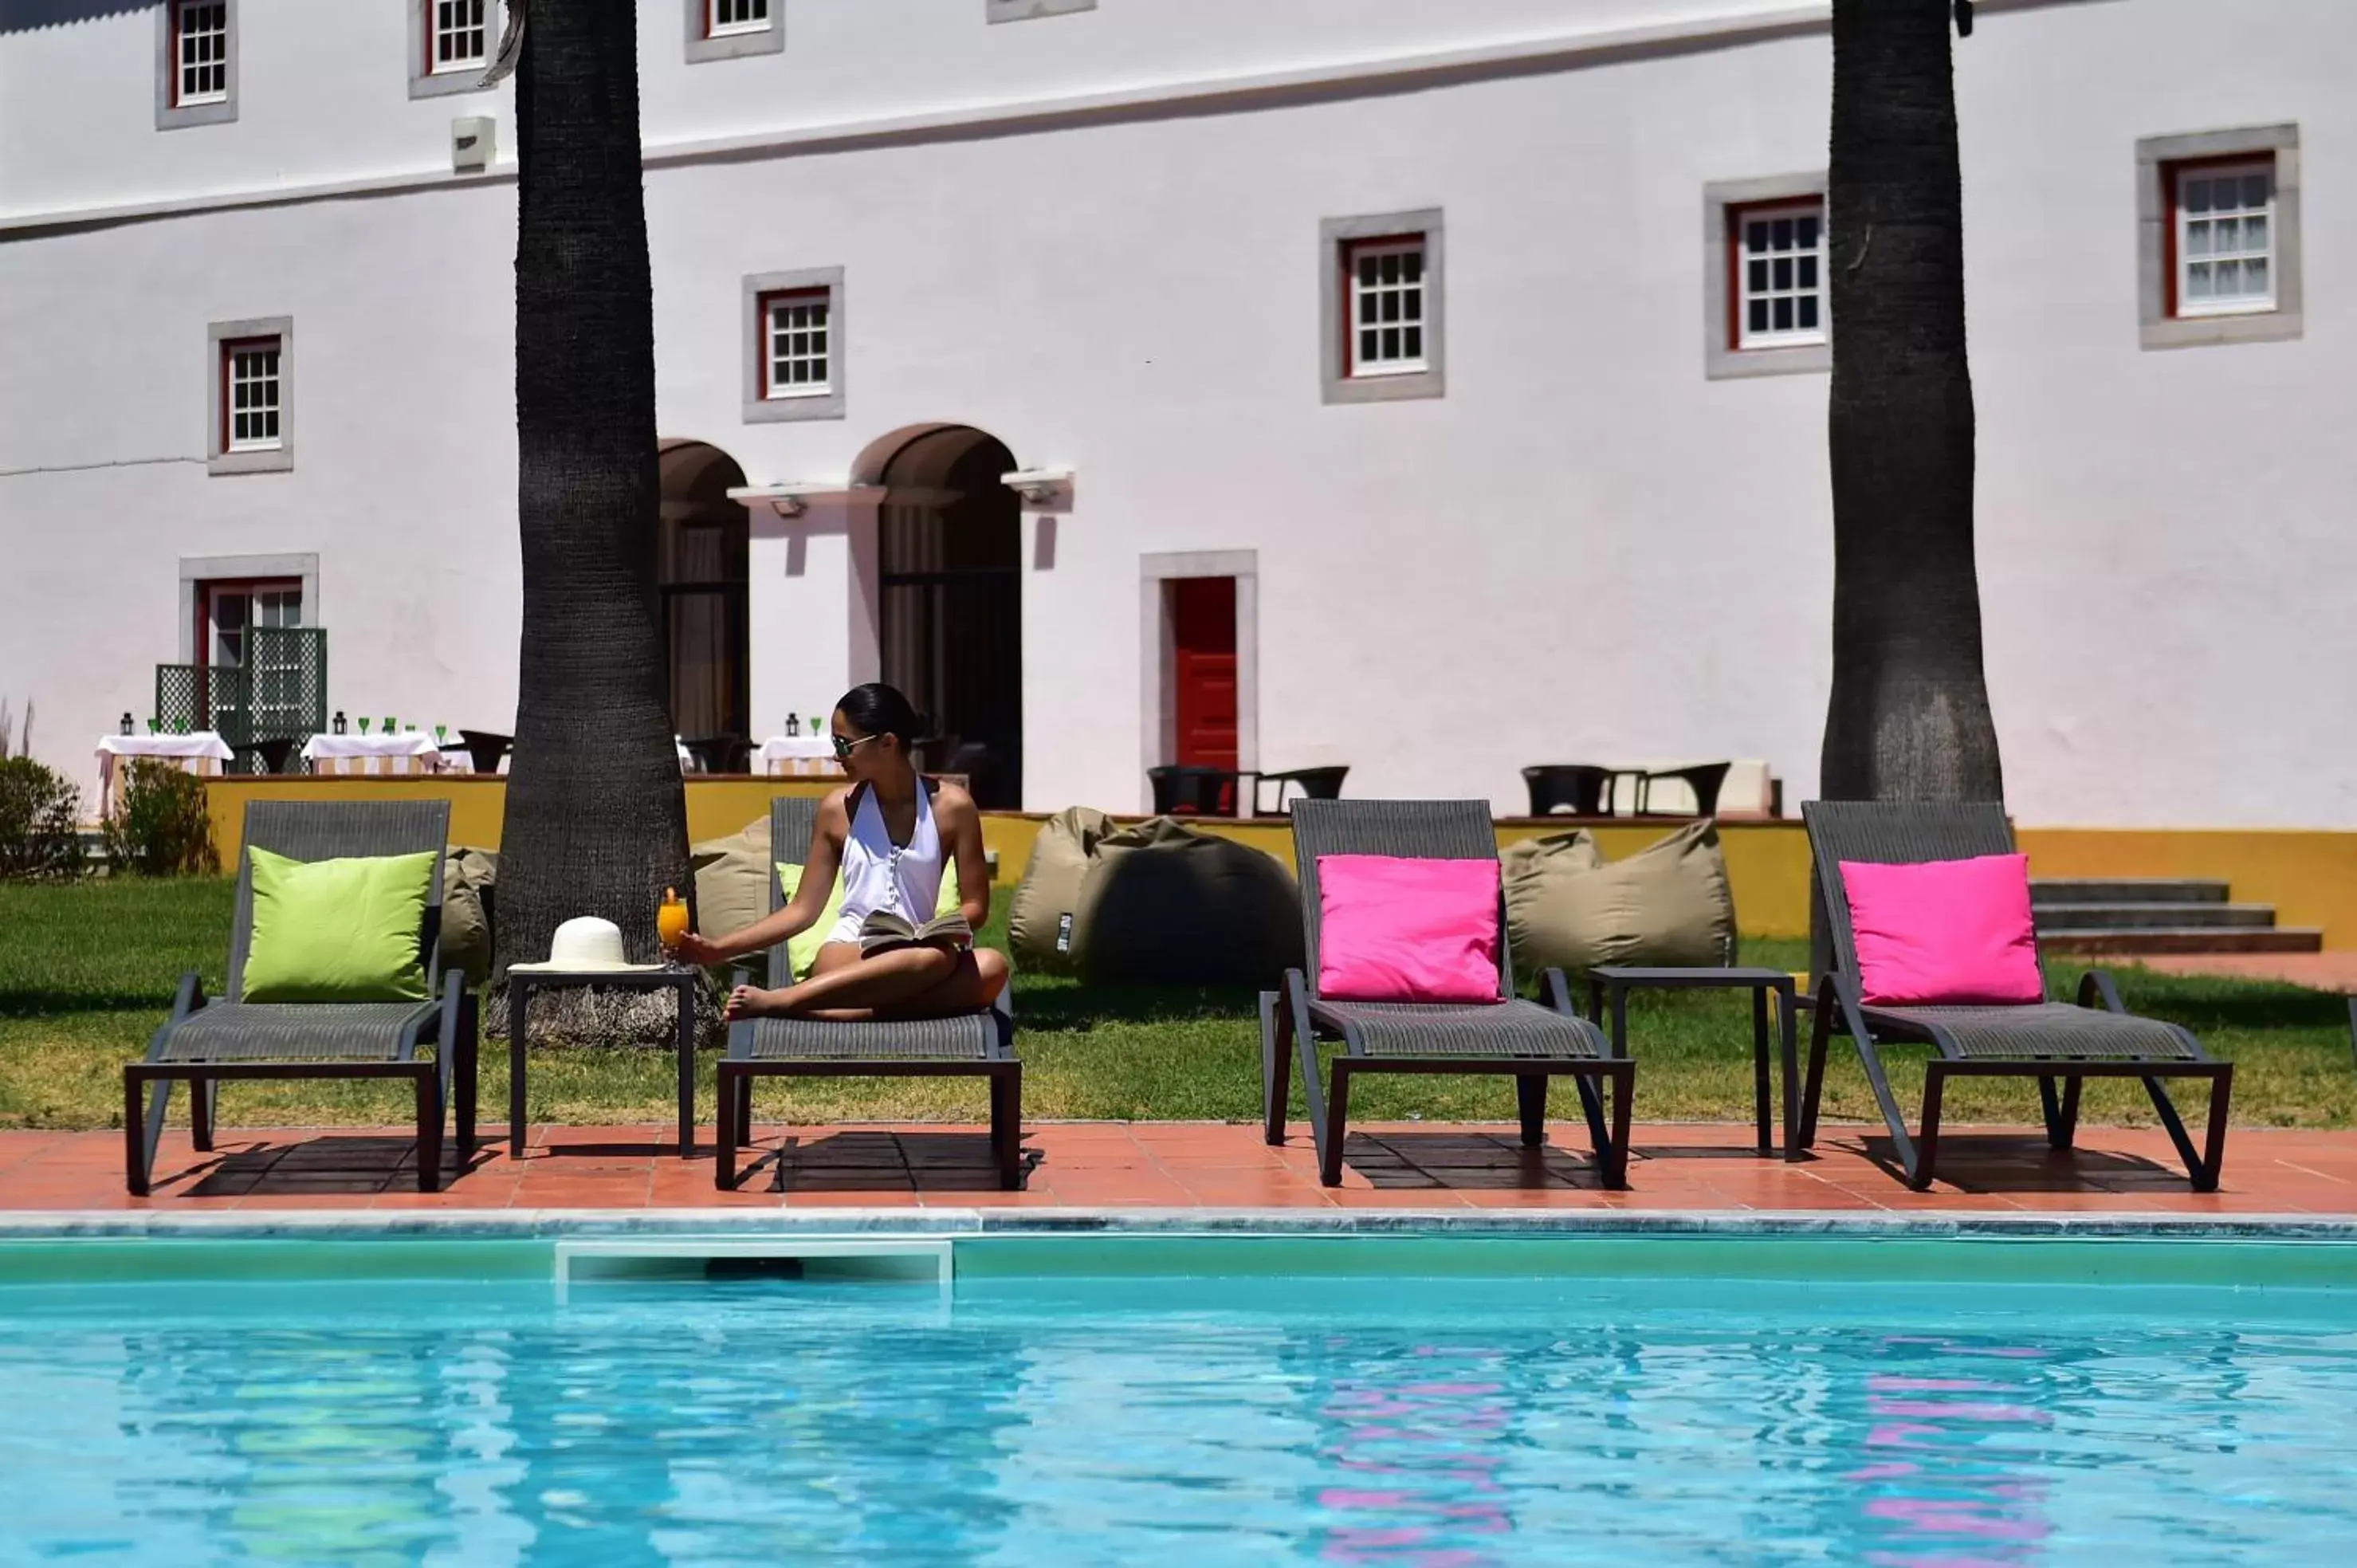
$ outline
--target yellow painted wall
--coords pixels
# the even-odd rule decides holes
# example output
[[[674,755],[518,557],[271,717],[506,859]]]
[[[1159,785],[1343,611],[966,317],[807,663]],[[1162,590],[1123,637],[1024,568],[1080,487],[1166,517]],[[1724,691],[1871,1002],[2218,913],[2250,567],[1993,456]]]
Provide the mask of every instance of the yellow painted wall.
[[[2169,877],[2225,880],[2234,901],[2274,905],[2280,926],[2320,928],[2326,949],[2357,948],[2357,832],[2319,830],[2020,828],[2017,839],[2030,859],[2032,875],[2043,877]]]
[[[2021,828],[2018,835],[2035,875],[2048,877],[2179,877],[2224,880],[2237,901],[2273,904],[2283,925],[2321,928],[2326,948],[2357,948],[2357,832],[2181,829]],[[452,803],[451,843],[497,849],[504,809],[504,779],[455,777],[209,779],[209,801],[223,865],[234,865],[241,846],[243,806],[249,800],[297,799],[381,800],[448,799]],[[1801,937],[1807,933],[1810,852],[1799,822],[1722,822],[1720,833],[1741,930],[1745,936]],[[685,789],[691,843],[726,836],[764,816],[774,795],[823,795],[831,786],[823,780],[690,779]],[[991,813],[984,820],[985,844],[997,854],[999,886],[1011,887],[1022,875],[1044,817]],[[1196,824],[1293,864],[1289,830],[1282,819]],[[1663,823],[1590,825],[1589,830],[1609,859],[1629,855],[1674,830]],[[1501,844],[1571,830],[1564,823],[1502,822],[1497,830]]]

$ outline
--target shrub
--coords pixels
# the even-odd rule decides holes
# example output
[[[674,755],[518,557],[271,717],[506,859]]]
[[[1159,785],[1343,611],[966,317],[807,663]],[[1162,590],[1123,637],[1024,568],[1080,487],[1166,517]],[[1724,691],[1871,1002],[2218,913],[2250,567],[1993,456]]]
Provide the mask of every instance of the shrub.
[[[118,815],[104,825],[104,840],[111,868],[115,872],[154,876],[218,873],[221,865],[212,840],[203,783],[198,777],[167,764],[142,759],[132,763],[122,793]]]
[[[28,757],[0,757],[0,881],[72,879],[81,874],[82,857],[78,829],[80,789],[55,771]]]

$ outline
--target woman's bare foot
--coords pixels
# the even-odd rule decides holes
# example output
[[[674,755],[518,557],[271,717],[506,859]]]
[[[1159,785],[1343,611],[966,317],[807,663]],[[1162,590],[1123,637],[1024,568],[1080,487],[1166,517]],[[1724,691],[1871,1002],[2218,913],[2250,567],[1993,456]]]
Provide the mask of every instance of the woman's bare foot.
[[[792,1010],[787,1005],[790,991],[764,989],[747,984],[737,986],[731,993],[726,1004],[725,1018],[732,1022],[741,1017],[785,1015]]]

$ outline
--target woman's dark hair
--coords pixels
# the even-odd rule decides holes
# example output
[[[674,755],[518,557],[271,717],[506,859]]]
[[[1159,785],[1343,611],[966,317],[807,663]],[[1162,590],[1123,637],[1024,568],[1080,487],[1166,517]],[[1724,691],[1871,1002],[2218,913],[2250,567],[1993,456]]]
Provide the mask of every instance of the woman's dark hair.
[[[924,721],[901,692],[884,682],[867,682],[853,688],[839,700],[836,707],[860,733],[872,736],[889,735],[899,738],[902,751],[908,753],[924,732]]]

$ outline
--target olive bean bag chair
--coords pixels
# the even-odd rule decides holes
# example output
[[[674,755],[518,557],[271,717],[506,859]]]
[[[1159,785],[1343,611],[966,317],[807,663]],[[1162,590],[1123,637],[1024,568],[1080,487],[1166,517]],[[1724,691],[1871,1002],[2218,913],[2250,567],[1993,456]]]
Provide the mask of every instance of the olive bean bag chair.
[[[1092,983],[1266,986],[1278,983],[1285,970],[1302,963],[1303,936],[1298,889],[1286,867],[1266,854],[1162,817],[1109,833],[1096,842],[1081,889],[1074,921],[1079,968]]]
[[[1009,948],[1016,966],[1036,972],[1077,973],[1074,918],[1093,847],[1114,829],[1107,813],[1089,808],[1072,806],[1044,822],[1034,843],[1031,856],[1008,908]]]
[[[444,870],[444,900],[439,924],[444,967],[462,972],[468,988],[479,987],[490,977],[494,949],[492,913],[499,856],[495,852],[458,845],[447,851]]]
[[[694,886],[696,931],[708,937],[736,932],[770,913],[769,880],[772,865],[770,818],[765,814],[733,835],[691,845],[691,865]],[[759,951],[737,961],[765,983],[766,954]],[[793,846],[796,854],[806,853],[807,846]]]
[[[1598,965],[1715,966],[1734,963],[1738,946],[1736,915],[1715,822],[1705,818],[1620,861],[1607,862],[1586,831],[1526,841],[1507,847],[1501,856],[1510,938],[1518,973],[1531,974],[1551,965],[1579,972]]]

